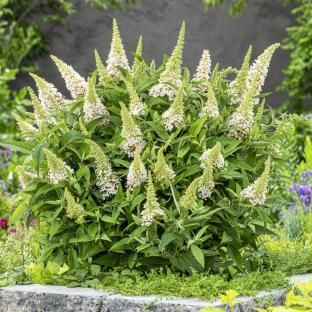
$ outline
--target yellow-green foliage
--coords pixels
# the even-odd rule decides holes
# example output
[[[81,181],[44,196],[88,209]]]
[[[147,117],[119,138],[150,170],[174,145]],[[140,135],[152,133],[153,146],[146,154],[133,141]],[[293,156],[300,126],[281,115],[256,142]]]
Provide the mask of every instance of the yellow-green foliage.
[[[307,281],[309,282],[303,283],[298,283],[300,282],[295,283],[295,287],[287,294],[286,299],[285,306],[270,307],[267,309],[260,309],[257,311],[262,312],[287,312],[304,311],[309,312],[307,311],[312,311],[312,298],[310,295],[312,291],[312,280]]]
[[[261,259],[263,268],[267,270],[280,270],[288,275],[305,273],[312,272],[312,233],[305,233],[304,236],[299,239],[291,241],[287,240],[281,232],[280,237],[262,236],[263,245],[261,251]]]

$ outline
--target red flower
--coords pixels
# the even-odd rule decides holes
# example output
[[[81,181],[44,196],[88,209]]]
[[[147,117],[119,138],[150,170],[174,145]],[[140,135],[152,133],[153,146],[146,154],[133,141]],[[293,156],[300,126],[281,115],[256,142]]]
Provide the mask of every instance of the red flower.
[[[8,226],[8,220],[5,218],[1,218],[0,221],[0,227],[3,228],[7,228]]]

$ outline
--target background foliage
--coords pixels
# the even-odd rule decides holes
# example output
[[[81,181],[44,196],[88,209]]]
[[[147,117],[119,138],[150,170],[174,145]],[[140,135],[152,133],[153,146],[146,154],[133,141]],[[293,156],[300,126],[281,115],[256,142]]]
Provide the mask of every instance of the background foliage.
[[[299,1],[299,6],[291,12],[296,16],[296,25],[287,28],[288,37],[285,40],[283,48],[290,51],[290,62],[285,71],[285,78],[280,88],[288,93],[289,99],[285,105],[291,111],[299,113],[311,109],[312,99],[312,20],[312,1]]]

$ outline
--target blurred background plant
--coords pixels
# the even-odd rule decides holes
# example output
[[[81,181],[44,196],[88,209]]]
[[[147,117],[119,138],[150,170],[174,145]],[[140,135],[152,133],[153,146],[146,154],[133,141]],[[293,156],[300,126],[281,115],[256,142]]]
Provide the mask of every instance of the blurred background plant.
[[[202,3],[205,10],[211,9],[223,4],[226,4],[228,7],[228,14],[233,18],[235,18],[241,15],[245,12],[247,4],[245,0],[202,0]]]
[[[292,114],[286,115],[281,116],[278,124],[276,128],[275,134],[279,139],[279,143],[276,147],[279,151],[280,159],[276,159],[273,164],[273,171],[271,188],[274,198],[271,203],[271,214],[272,218],[277,225],[283,227],[285,231],[284,233],[288,239],[295,239],[307,232],[311,232],[311,224],[312,220],[311,215],[312,178],[312,145],[311,141],[312,129],[312,119],[308,116]]]
[[[292,12],[296,17],[296,25],[292,27],[286,28],[288,35],[284,42],[283,48],[290,51],[290,62],[284,71],[285,75],[285,78],[281,86],[282,90],[287,92],[289,97],[284,106],[286,108],[291,111],[299,113],[304,111],[305,106],[309,111],[312,98],[312,37],[311,33],[312,25],[312,2],[308,0],[296,0],[299,4]]]

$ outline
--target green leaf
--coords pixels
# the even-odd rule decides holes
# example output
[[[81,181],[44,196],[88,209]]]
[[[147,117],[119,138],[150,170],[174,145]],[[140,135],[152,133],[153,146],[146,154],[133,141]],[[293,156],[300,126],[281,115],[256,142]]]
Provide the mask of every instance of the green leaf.
[[[191,251],[193,255],[200,265],[204,268],[205,266],[205,259],[202,249],[201,249],[196,245],[192,244],[191,247]]]
[[[187,144],[179,148],[177,156],[179,158],[183,158],[189,151],[191,147],[191,145],[189,144]]]
[[[93,240],[95,240],[96,236],[97,233],[99,229],[99,225],[95,223],[91,224],[88,227],[88,233],[89,237]]]
[[[0,146],[2,146],[6,148],[9,148],[13,150],[28,154],[30,154],[32,149],[34,145],[34,143],[25,142],[9,141],[7,142],[0,142]]]
[[[77,181],[81,180],[82,177],[86,177],[85,178],[88,184],[89,182],[90,184],[90,170],[88,166],[86,165],[84,165],[80,167],[76,173]]]
[[[43,153],[43,149],[45,146],[45,144],[39,144],[33,149],[32,153],[32,157],[34,161],[34,163],[35,169],[39,177],[40,164],[44,157]]]
[[[233,239],[232,236],[230,236],[227,232],[223,232],[223,234],[221,244],[223,244],[227,243],[232,242]]]
[[[131,204],[131,208],[133,208],[140,205],[144,200],[145,200],[146,196],[145,194],[140,194],[136,196],[133,200]]]
[[[16,208],[10,216],[9,220],[9,224],[14,224],[18,221],[21,220],[22,217],[27,208],[27,205],[22,204]]]
[[[73,130],[73,131],[66,132],[61,138],[61,141],[63,146],[62,150],[65,146],[72,144],[70,143],[77,141],[82,141],[82,143],[85,139],[85,137],[82,133]]]
[[[159,250],[162,251],[164,250],[166,246],[176,239],[176,234],[168,232],[165,232],[162,236],[159,246]]]
[[[124,238],[114,243],[109,250],[110,252],[113,251],[117,251],[118,249],[118,252],[126,252],[120,248],[123,247],[123,246],[128,244],[129,238],[127,237],[125,238]]]
[[[165,141],[169,138],[169,134],[165,131],[163,127],[158,124],[154,123],[156,122],[149,121],[144,122],[146,123],[156,132],[159,137]]]
[[[189,135],[192,136],[196,137],[200,132],[204,124],[207,119],[207,116],[203,116],[191,124],[191,125],[188,132]]]

